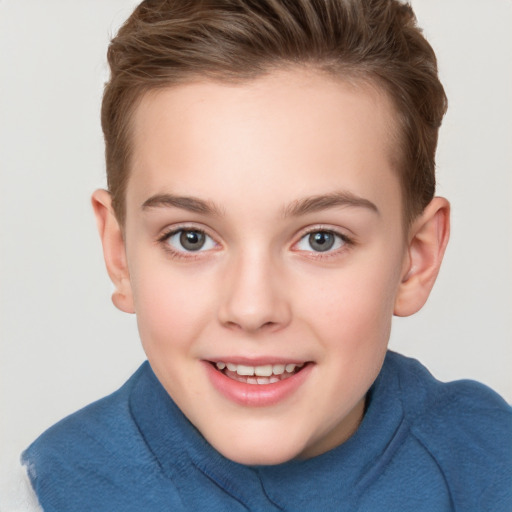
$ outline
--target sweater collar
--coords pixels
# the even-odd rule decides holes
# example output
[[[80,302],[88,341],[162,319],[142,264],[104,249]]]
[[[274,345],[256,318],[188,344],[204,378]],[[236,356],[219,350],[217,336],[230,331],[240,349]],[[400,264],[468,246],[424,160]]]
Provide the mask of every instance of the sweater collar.
[[[381,372],[367,395],[367,409],[362,422],[355,434],[343,444],[326,453],[308,460],[294,460],[274,466],[244,466],[225,458],[211,446],[175,405],[146,362],[130,397],[131,413],[142,435],[166,476],[176,482],[181,478],[194,478],[190,471],[200,471],[237,500],[249,506],[254,496],[263,492],[277,507],[298,510],[314,503],[315,509],[321,510],[323,504],[332,504],[334,500],[349,500],[351,496],[362,493],[365,487],[379,474],[379,470],[391,457],[399,445],[405,429],[397,376],[390,359],[392,355],[388,354]],[[308,493],[299,493],[299,489],[308,489]]]

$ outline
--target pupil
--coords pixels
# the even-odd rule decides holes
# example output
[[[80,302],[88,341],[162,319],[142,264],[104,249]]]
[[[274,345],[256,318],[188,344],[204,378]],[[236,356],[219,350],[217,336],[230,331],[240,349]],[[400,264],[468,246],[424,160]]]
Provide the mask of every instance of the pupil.
[[[180,236],[180,242],[182,246],[186,249],[190,251],[195,251],[199,250],[203,246],[205,241],[205,234],[197,231],[183,231]]]
[[[332,233],[321,231],[322,232],[317,232],[309,235],[309,242],[311,247],[316,251],[323,252],[331,249],[334,244],[334,237]]]

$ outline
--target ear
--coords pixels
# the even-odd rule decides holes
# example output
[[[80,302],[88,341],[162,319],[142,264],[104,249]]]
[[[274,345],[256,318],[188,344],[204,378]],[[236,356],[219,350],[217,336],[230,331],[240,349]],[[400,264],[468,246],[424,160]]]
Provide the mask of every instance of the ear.
[[[135,313],[129,272],[127,262],[123,233],[113,210],[111,195],[105,190],[100,189],[94,192],[91,199],[96,219],[97,225],[103,248],[104,258],[109,276],[116,289],[111,297],[114,305],[123,312],[131,313]]]
[[[409,316],[419,311],[426,301],[437,277],[449,238],[450,222],[450,206],[448,200],[436,196],[428,205],[420,217],[413,222],[408,235],[408,247],[401,280],[395,302],[394,314],[398,316]]]

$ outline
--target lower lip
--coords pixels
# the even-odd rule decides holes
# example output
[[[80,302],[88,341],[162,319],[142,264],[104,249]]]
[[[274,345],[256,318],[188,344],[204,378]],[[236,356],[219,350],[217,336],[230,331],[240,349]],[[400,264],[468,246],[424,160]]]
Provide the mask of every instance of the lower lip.
[[[244,406],[255,407],[262,407],[274,405],[284,400],[297,391],[310,374],[313,366],[311,363],[305,365],[301,370],[289,377],[276,383],[268,384],[250,384],[237,381],[230,378],[220,371],[215,368],[211,363],[205,361],[206,369],[209,377],[215,389],[231,401]]]

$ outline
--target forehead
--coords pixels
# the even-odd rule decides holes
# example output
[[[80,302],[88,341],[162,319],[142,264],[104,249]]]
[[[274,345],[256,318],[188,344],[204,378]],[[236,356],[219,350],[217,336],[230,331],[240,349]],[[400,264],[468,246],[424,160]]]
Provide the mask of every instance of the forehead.
[[[397,192],[397,179],[394,165],[395,113],[386,95],[375,87],[336,80],[325,74],[310,71],[296,70],[270,74],[255,80],[235,85],[203,81],[150,92],[143,97],[133,116],[133,155],[127,200],[143,201],[152,194],[167,193],[198,196],[207,199],[226,201],[236,192],[246,194],[246,203],[253,197],[258,200],[277,191],[283,200],[303,195],[324,194],[341,187],[357,195],[371,195],[373,201],[390,192],[390,187],[382,187],[385,180]],[[284,191],[289,191],[289,198],[283,198]],[[230,186],[219,187],[219,182]]]

